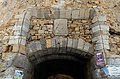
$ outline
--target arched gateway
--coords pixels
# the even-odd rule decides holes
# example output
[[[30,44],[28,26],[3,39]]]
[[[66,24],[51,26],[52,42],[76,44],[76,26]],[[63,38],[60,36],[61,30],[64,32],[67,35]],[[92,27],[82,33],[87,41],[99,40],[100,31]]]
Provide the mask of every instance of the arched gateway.
[[[94,14],[94,9],[84,9],[84,8],[73,10],[62,10],[56,9],[54,10],[54,14],[48,15],[51,13],[47,10],[49,9],[41,9],[31,8],[21,15],[17,15],[17,17],[20,19],[16,23],[12,30],[13,34],[13,35],[10,36],[8,44],[9,44],[9,48],[11,47],[12,49],[9,54],[4,53],[3,56],[5,55],[5,56],[10,58],[10,54],[12,56],[10,60],[8,62],[6,59],[7,64],[7,68],[5,70],[4,78],[6,79],[10,78],[11,79],[14,77],[15,79],[19,74],[25,79],[54,79],[58,77],[67,77],[62,79],[94,79],[94,68],[95,64],[94,59],[94,49],[93,45],[87,42],[80,38],[71,38],[67,37],[68,34],[67,19],[76,19],[74,20],[83,19],[89,19],[91,20],[95,13]],[[28,41],[30,36],[31,35],[28,35],[29,32],[31,27],[30,25],[30,21],[31,17],[34,17],[44,19],[53,19],[54,21],[54,27],[52,28],[53,30],[54,36],[51,38],[41,38],[38,40],[32,41]],[[92,27],[94,27],[98,24],[94,24],[94,26]],[[8,75],[9,73],[10,75],[10,76]]]

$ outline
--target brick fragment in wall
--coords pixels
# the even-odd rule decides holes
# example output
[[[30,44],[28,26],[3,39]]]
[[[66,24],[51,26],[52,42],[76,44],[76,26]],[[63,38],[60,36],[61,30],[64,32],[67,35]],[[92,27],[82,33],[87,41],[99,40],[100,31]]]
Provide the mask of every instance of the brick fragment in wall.
[[[78,45],[77,49],[83,50],[83,49],[85,42],[84,40],[80,39],[79,38]]]
[[[107,21],[106,15],[98,15],[94,17],[92,21],[92,23],[94,23],[98,21]]]
[[[74,10],[72,10],[72,19],[80,19],[80,10],[78,9]]]

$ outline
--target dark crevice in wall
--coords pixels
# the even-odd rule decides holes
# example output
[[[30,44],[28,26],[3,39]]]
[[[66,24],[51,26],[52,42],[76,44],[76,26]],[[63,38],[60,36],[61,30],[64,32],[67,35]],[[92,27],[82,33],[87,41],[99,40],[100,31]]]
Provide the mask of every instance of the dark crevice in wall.
[[[115,31],[114,29],[110,28],[110,32],[109,30],[110,35],[120,35],[120,32]]]
[[[79,62],[71,60],[57,59],[53,59],[55,60],[49,60],[45,62],[39,64],[35,66],[34,71],[34,79],[46,79],[51,76],[53,75],[62,74],[68,75],[75,79],[89,79],[85,77],[88,75],[87,74],[86,72],[88,71],[87,68],[87,64],[83,61],[79,61]]]

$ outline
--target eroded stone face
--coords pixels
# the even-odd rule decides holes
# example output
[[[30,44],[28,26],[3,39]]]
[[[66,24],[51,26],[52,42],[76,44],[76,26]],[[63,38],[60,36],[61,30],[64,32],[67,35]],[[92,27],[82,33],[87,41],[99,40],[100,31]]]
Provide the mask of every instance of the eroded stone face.
[[[57,19],[55,20],[54,21],[54,29],[53,27],[54,31],[54,34],[57,35],[67,35],[68,33],[67,23],[67,19]]]

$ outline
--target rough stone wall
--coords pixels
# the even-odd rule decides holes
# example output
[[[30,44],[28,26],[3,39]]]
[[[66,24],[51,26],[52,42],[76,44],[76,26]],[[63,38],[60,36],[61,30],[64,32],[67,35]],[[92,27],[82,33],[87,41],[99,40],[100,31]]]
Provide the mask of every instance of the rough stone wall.
[[[9,54],[1,56],[3,52],[7,52],[14,51],[12,50],[15,49],[16,45],[12,45],[12,46],[7,44],[9,40],[9,37],[13,35],[11,31],[14,25],[18,19],[18,16],[13,16],[15,14],[20,14],[27,10],[25,8],[31,6],[29,5],[36,6],[39,10],[39,8],[43,8],[47,7],[50,11],[52,13],[54,13],[54,9],[53,11],[50,7],[54,8],[55,7],[63,9],[63,10],[66,9],[72,10],[70,9],[90,8],[94,8],[97,12],[97,14],[104,14],[108,17],[107,18],[106,24],[110,26],[110,37],[109,41],[110,45],[110,50],[107,51],[107,56],[109,57],[108,62],[112,61],[110,60],[110,59],[114,58],[118,57],[119,60],[120,48],[119,44],[120,40],[119,36],[120,28],[119,10],[120,4],[120,0],[64,0],[50,0],[52,1],[46,0],[36,0],[35,2],[32,0],[22,0],[17,2],[13,0],[10,2],[10,0],[8,0],[8,4],[10,3],[13,4],[13,6],[7,5],[3,0],[2,5],[1,13],[0,15],[1,15],[0,19],[1,21],[0,36],[0,47],[2,51],[1,50],[0,56],[2,59],[6,59]],[[46,21],[47,20],[33,18],[31,21],[34,23],[31,23],[31,28],[30,32],[29,32],[31,36],[30,35],[29,41],[38,40],[41,38],[45,37],[46,38],[51,38],[55,35],[50,31],[54,29],[51,29],[52,26],[53,28],[53,20],[50,20]],[[88,25],[92,22],[88,21],[82,20],[68,20],[68,25],[69,29],[68,30],[69,34],[68,37],[73,38],[77,38],[79,37],[85,40],[86,41],[91,43],[91,34],[90,29]],[[25,50],[20,50],[23,52],[23,54],[26,49],[25,46],[21,45],[22,49],[25,49]],[[45,24],[45,26],[44,29],[38,21],[41,21],[44,27]],[[3,67],[3,63],[2,66],[0,65],[1,70]],[[111,63],[115,64],[118,62],[112,62]],[[10,21],[8,20],[12,17],[12,20]],[[78,31],[82,33],[80,33],[78,35]],[[4,60],[0,60],[1,63]],[[77,25],[79,25],[78,22],[80,23],[80,26]],[[50,26],[48,25],[50,22]],[[4,25],[2,25],[2,24],[6,24]],[[14,50],[15,52],[17,50]],[[15,7],[14,9],[12,8]],[[47,31],[46,29],[47,26]],[[49,31],[48,29],[49,26]],[[7,20],[6,18],[7,16]],[[45,23],[44,25],[44,21]],[[89,31],[89,35],[88,33]],[[67,37],[66,35],[65,37]],[[5,23],[4,22],[5,20]],[[14,57],[14,54],[13,55]]]
[[[41,38],[45,38],[49,39],[54,37],[55,36],[53,32],[53,28],[54,24],[53,22],[54,22],[53,20],[49,20],[35,19],[33,18],[31,21],[31,29],[29,33],[30,33],[30,37],[31,36],[29,41],[35,40],[39,40]],[[81,38],[87,42],[91,43],[92,42],[91,39],[91,32],[90,28],[91,22],[88,21],[90,20],[68,20],[67,23],[68,31],[68,35],[63,37],[74,38],[74,39],[77,38]]]

